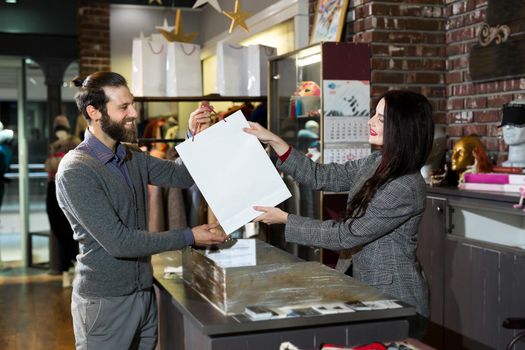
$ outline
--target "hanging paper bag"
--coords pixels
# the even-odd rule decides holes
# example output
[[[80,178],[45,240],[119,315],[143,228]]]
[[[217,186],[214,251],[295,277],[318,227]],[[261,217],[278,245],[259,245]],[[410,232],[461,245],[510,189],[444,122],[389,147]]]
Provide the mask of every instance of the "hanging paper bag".
[[[227,44],[221,42],[217,44],[217,82],[216,92],[223,96],[243,96],[247,95],[247,87],[246,83],[247,73],[247,48],[243,46]]]
[[[167,96],[173,97],[180,96],[202,96],[202,73],[200,57],[200,46],[195,44],[179,42],[171,42],[167,44],[166,73],[166,90]]]
[[[262,45],[249,45],[247,48],[248,57],[247,64],[247,96],[263,96],[267,94],[267,73],[268,59],[276,54],[276,48]]]
[[[165,96],[166,92],[166,80],[165,76],[166,54],[166,43],[160,34],[154,34],[150,37],[144,37],[141,33],[141,37],[133,39],[132,50],[132,82],[131,87],[132,93],[136,96]]]

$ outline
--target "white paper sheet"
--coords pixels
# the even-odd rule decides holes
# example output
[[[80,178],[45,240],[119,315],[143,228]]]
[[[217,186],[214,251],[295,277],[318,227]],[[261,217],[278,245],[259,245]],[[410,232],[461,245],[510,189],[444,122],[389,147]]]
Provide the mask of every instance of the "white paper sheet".
[[[225,119],[196,135],[193,140],[189,139],[178,145],[176,149],[200,190],[225,232],[229,234],[261,214],[253,209],[253,205],[270,206],[275,206],[292,196],[260,143],[255,136],[248,134],[241,129],[250,126],[240,110]]]

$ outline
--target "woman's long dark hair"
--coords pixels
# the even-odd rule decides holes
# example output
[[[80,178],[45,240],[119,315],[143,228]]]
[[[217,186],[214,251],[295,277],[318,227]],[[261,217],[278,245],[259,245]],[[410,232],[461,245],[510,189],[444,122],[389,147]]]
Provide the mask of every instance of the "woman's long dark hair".
[[[375,172],[363,185],[348,204],[345,220],[350,220],[349,229],[355,219],[363,216],[370,202],[374,196],[378,188],[390,180],[397,178],[403,175],[418,172],[424,164],[432,148],[434,133],[434,124],[432,118],[432,107],[428,100],[422,94],[404,90],[391,90],[381,97],[385,100],[383,145],[381,162]]]

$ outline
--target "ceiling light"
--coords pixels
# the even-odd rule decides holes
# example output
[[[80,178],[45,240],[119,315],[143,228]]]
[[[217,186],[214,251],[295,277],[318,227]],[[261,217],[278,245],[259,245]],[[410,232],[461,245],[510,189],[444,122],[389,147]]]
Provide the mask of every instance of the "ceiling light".
[[[8,3],[13,4],[17,3],[17,0],[5,0],[5,3]]]

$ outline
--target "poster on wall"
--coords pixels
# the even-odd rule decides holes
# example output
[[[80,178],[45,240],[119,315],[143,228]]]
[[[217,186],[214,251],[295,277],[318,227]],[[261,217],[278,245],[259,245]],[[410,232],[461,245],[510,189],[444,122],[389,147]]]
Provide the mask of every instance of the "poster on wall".
[[[310,45],[316,43],[323,41],[340,41],[346,15],[348,0],[318,0],[316,7],[312,33],[310,41]]]
[[[323,80],[323,96],[324,116],[346,116],[369,117],[370,113],[370,81],[350,80]]]

